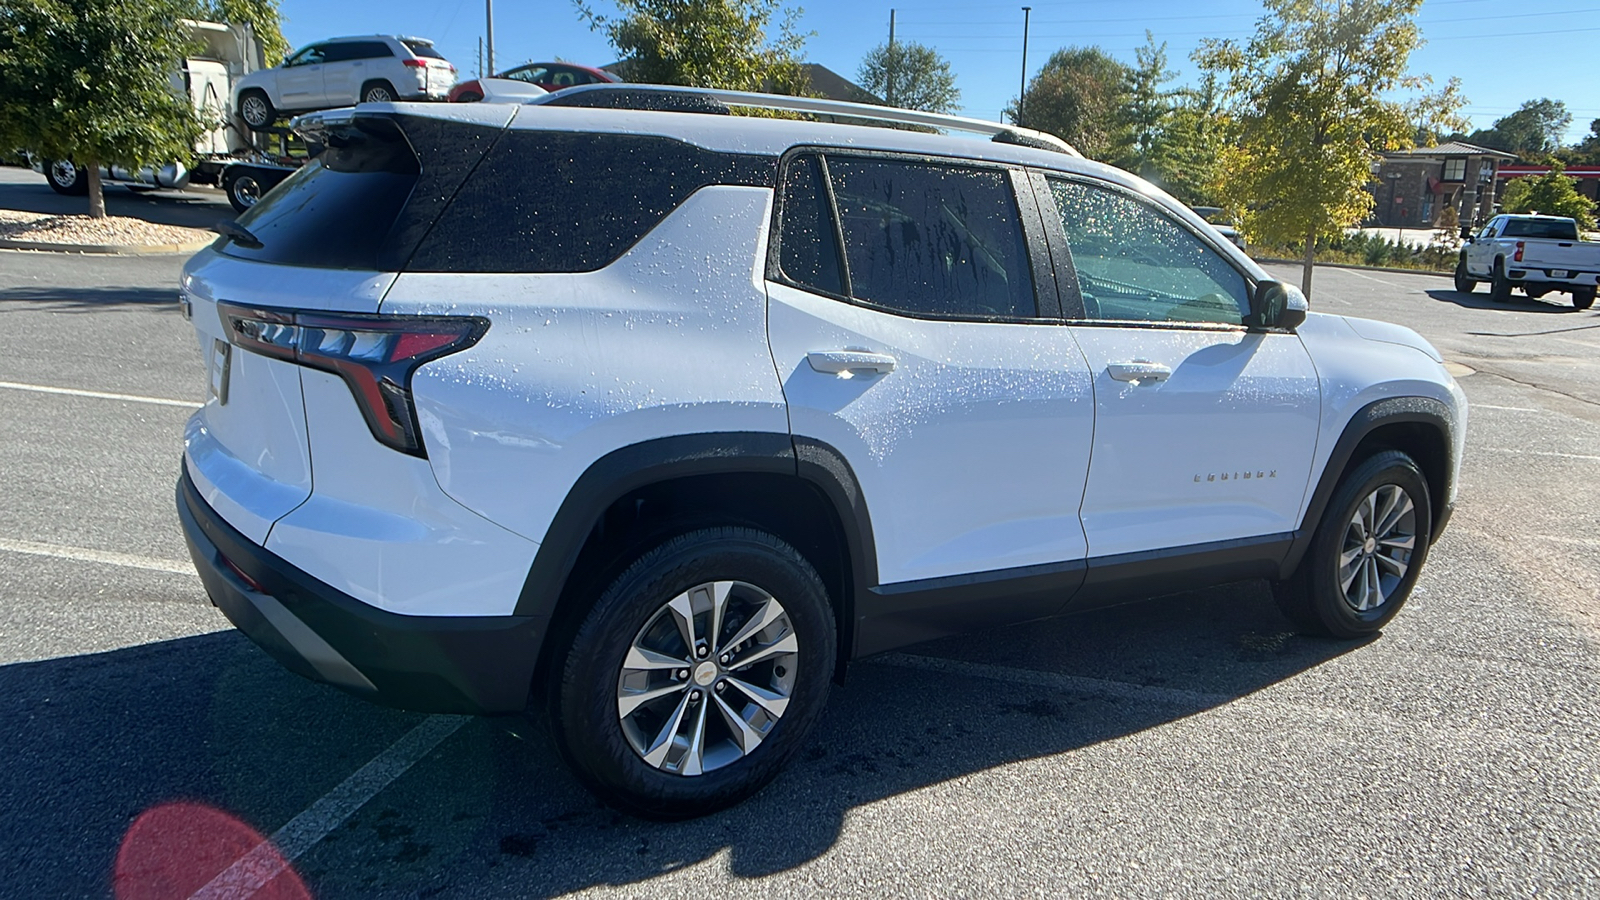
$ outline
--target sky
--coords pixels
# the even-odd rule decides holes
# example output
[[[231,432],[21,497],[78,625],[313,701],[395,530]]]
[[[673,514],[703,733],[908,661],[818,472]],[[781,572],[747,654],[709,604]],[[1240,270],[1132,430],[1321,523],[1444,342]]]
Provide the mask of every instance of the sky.
[[[1543,97],[1563,101],[1574,118],[1566,140],[1577,141],[1600,114],[1600,80],[1594,76],[1600,30],[1600,0],[1425,0],[1418,18],[1425,44],[1411,56],[1411,73],[1431,75],[1437,85],[1458,76],[1469,104],[1462,111],[1475,128],[1485,128],[1526,101]],[[866,53],[887,40],[891,8],[895,10],[896,39],[929,44],[950,61],[961,96],[961,115],[994,120],[1017,95],[1022,73],[1023,15],[1021,6],[932,0],[801,0],[800,31],[813,33],[805,44],[805,57],[853,80]],[[1032,0],[1027,61],[1030,78],[1056,48],[1094,44],[1131,65],[1148,28],[1158,43],[1166,41],[1169,66],[1178,74],[1173,86],[1193,81],[1197,69],[1188,57],[1204,37],[1247,39],[1264,10],[1256,0],[1214,0],[1204,3],[1175,0],[1122,0],[1113,4]],[[296,47],[328,37],[378,33],[426,37],[470,79],[478,73],[478,48],[485,29],[485,0],[280,0],[286,38]],[[500,71],[523,62],[562,59],[595,66],[614,62],[616,54],[604,37],[583,21],[571,0],[499,0],[494,6],[496,66]],[[592,0],[601,16],[616,11],[610,0]]]

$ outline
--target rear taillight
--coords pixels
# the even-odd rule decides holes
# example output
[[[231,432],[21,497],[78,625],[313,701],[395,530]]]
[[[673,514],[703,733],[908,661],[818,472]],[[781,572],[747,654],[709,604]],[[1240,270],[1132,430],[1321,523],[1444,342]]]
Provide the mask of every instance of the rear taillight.
[[[403,59],[402,64],[407,67],[422,68],[426,67],[426,62],[420,59],[410,58],[412,59]]]
[[[1520,263],[1523,259],[1525,246],[1525,242],[1521,241],[1517,241],[1515,246],[1515,250],[1513,260]]]
[[[371,432],[381,443],[414,456],[425,457],[410,387],[411,375],[424,363],[472,347],[489,328],[488,320],[479,317],[362,315],[243,307],[219,302],[218,310],[232,343],[258,354],[339,374],[351,390]]]

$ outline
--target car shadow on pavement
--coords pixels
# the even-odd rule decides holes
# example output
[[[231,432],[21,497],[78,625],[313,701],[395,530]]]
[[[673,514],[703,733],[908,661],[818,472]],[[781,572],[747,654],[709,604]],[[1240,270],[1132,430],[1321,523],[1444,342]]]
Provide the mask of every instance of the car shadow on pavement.
[[[161,288],[109,286],[63,287],[57,286],[0,288],[0,310],[7,302],[23,302],[42,305],[51,312],[85,312],[117,307],[129,307],[170,306],[175,313],[178,309],[178,288],[174,286]]]
[[[1497,302],[1490,299],[1486,293],[1480,292],[1465,293],[1451,289],[1431,289],[1424,292],[1432,299],[1449,302],[1465,308],[1535,313],[1560,313],[1570,314],[1587,312],[1573,308],[1566,293],[1550,294],[1543,298],[1531,298],[1516,292],[1505,302]]]
[[[135,192],[122,185],[107,184],[104,189],[107,215],[135,218],[158,224],[207,229],[220,220],[231,220],[237,215],[220,191],[204,190]],[[80,215],[89,213],[87,197],[61,195],[51,189],[42,175],[9,170],[6,178],[0,181],[0,208],[51,215]]]
[[[982,794],[980,773],[1041,758],[1069,759],[1075,752],[1173,722],[1268,687],[1361,645],[1293,637],[1261,583],[1247,583],[923,645],[904,655],[860,662],[834,694],[813,742],[771,787],[735,809],[689,822],[657,824],[621,815],[599,804],[563,769],[537,716],[471,720],[292,863],[313,896],[323,898],[465,894],[549,896],[601,885],[628,885],[721,856],[735,877],[780,873],[821,857],[835,845],[854,810],[892,796],[925,790],[938,808]],[[176,801],[199,805],[267,836],[306,809],[424,719],[371,705],[291,675],[231,630],[104,653],[1,666],[0,777],[0,840],[12,862],[6,893],[18,896],[110,895],[120,852],[126,872],[141,872],[130,822],[153,808]],[[207,857],[187,839],[177,864]]]

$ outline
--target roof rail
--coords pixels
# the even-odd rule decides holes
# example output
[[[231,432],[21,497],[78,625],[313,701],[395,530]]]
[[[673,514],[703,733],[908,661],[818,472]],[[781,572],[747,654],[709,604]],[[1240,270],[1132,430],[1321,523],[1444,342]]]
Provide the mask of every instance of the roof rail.
[[[1081,156],[1070,144],[1051,134],[997,122],[846,101],[704,88],[616,83],[577,86],[526,100],[527,105],[580,106],[679,110],[680,102],[696,98],[701,104],[708,100],[726,105],[822,115],[877,122],[913,125],[983,135],[995,141]],[[583,96],[595,92],[627,92],[629,102],[621,104],[605,103]],[[649,103],[648,96],[658,97],[661,102]],[[705,108],[685,111],[710,112]]]

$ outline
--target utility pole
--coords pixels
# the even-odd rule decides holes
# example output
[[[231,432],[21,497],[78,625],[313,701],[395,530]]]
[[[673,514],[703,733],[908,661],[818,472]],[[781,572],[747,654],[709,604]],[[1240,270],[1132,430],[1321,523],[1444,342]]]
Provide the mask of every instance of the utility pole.
[[[494,52],[493,7],[493,0],[486,0],[486,19],[487,69],[484,73],[486,77],[492,77],[495,72]]]
[[[885,100],[887,105],[893,107],[895,103],[894,94],[896,61],[895,38],[895,20],[896,10],[892,8],[890,12],[888,49],[886,63],[886,95]]]
[[[1022,128],[1024,120],[1024,108],[1026,85],[1027,67],[1026,60],[1027,56],[1029,25],[1031,10],[1031,6],[1023,6],[1024,18],[1024,29],[1022,51],[1021,85],[1018,98],[1016,124]]]
[[[480,78],[486,77],[483,67],[484,57],[484,44],[482,36],[479,36],[477,43],[477,64],[476,75]]]

